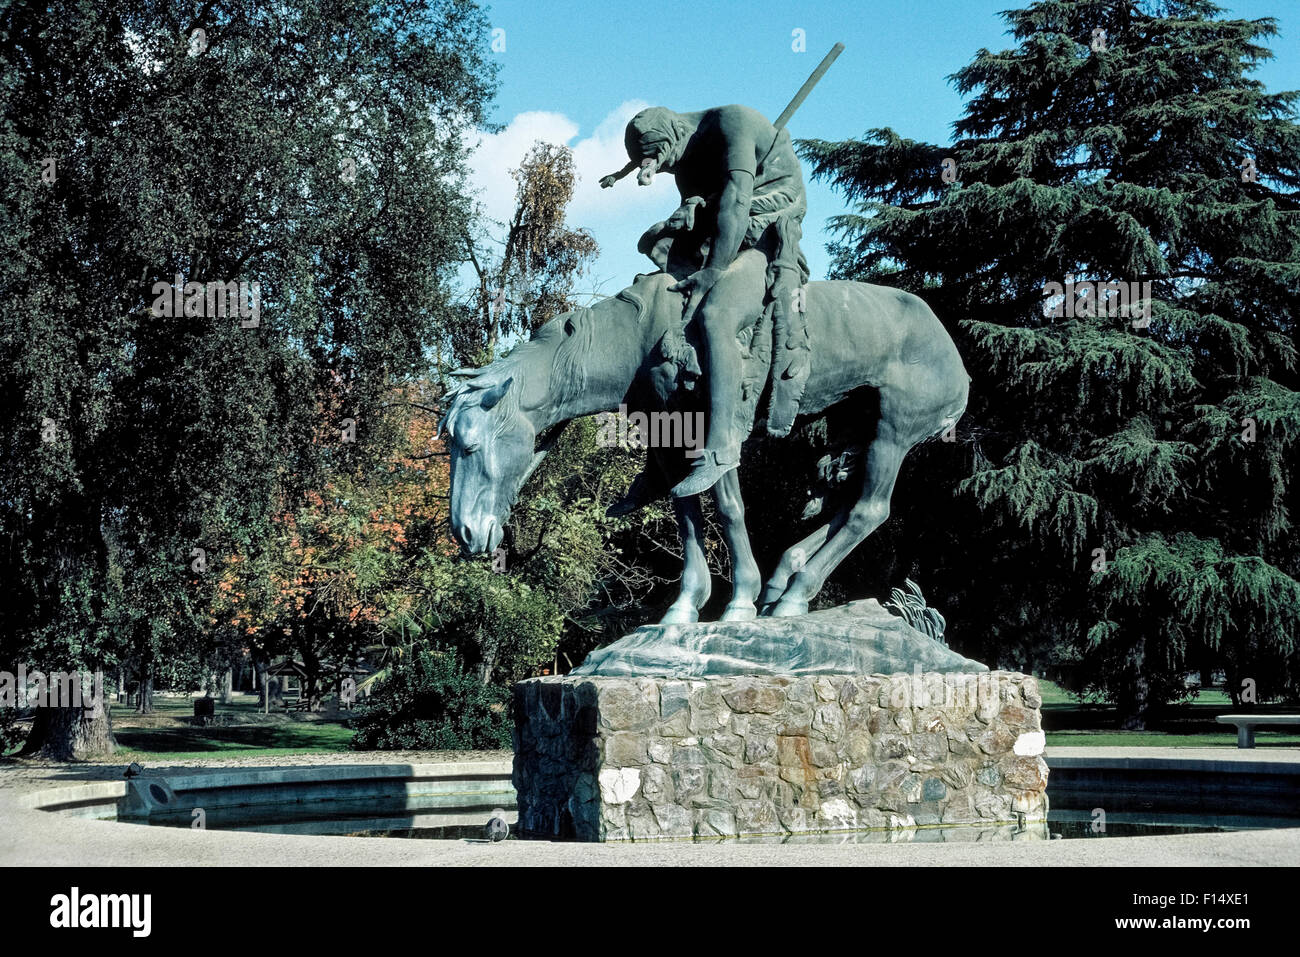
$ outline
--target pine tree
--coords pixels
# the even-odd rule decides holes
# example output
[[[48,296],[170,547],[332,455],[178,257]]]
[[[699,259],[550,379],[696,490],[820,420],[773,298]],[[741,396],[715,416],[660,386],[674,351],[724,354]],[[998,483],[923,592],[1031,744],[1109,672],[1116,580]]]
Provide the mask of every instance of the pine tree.
[[[1300,616],[1300,558],[1293,526],[1299,412],[1296,285],[1300,280],[1300,135],[1293,92],[1271,93],[1248,74],[1271,53],[1263,43],[1278,32],[1274,19],[1232,20],[1207,0],[1045,0],[1005,13],[1016,46],[996,53],[983,49],[951,78],[968,101],[950,146],[916,142],[890,129],[871,129],[861,141],[802,143],[803,155],[855,205],[833,221],[836,274],[909,289],[925,297],[953,333],[973,376],[971,408],[957,430],[963,455],[920,451],[931,472],[904,474],[893,536],[918,540],[911,556],[929,595],[946,594],[955,645],[1012,662],[1075,663],[1080,684],[1119,703],[1127,727],[1142,728],[1152,706],[1183,696],[1185,671],[1223,668],[1235,700],[1249,678],[1261,700],[1296,694],[1300,687],[1295,638]],[[941,528],[924,522],[935,501]]]

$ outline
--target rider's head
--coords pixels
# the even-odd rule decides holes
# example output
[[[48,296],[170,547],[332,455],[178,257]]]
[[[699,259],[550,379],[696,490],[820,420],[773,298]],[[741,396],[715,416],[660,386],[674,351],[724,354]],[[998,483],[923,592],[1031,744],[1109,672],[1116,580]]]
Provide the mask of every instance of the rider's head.
[[[628,124],[625,133],[625,145],[630,159],[637,162],[647,159],[654,159],[658,170],[673,174],[675,165],[685,150],[691,131],[689,124],[679,114],[662,107],[651,107],[637,113]]]

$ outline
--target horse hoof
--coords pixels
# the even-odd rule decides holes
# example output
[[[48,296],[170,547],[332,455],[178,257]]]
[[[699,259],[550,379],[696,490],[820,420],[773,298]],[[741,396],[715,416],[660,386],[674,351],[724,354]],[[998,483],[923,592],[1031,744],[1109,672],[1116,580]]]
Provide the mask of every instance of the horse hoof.
[[[693,607],[680,608],[671,606],[660,621],[660,625],[689,624],[698,622],[699,618],[698,610]]]
[[[787,599],[779,602],[774,606],[771,612],[771,617],[794,617],[806,614],[808,610],[808,603],[805,601],[796,601]]]
[[[757,618],[757,610],[752,602],[737,602],[728,605],[721,616],[720,621],[748,621]]]

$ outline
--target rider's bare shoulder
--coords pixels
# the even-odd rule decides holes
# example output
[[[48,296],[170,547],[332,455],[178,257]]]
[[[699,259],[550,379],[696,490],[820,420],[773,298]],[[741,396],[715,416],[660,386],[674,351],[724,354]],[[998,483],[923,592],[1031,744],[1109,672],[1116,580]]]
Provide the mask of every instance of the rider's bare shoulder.
[[[765,131],[771,131],[773,125],[762,113],[748,106],[737,104],[732,104],[714,108],[706,112],[715,123],[724,135],[757,139]]]

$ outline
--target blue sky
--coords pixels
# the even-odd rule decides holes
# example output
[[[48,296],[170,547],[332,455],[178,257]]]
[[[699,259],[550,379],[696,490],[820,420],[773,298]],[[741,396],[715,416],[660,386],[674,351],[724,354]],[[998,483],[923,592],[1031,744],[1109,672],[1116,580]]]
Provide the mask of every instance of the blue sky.
[[[641,231],[677,206],[670,177],[660,176],[652,187],[642,189],[631,176],[610,190],[599,190],[597,178],[623,165],[622,126],[639,107],[654,104],[687,111],[739,101],[775,118],[834,42],[843,42],[847,48],[790,123],[792,136],[837,139],[857,136],[869,128],[888,126],[909,137],[937,143],[951,142],[951,123],[961,115],[963,101],[946,78],[969,61],[979,48],[1004,49],[1011,45],[998,10],[1027,5],[1010,0],[860,0],[856,2],[772,2],[768,0],[629,3],[623,0],[498,0],[487,8],[492,27],[504,30],[505,51],[492,54],[502,66],[493,120],[507,130],[484,141],[473,163],[483,206],[503,218],[514,196],[508,173],[537,137],[573,146],[581,178],[569,222],[589,229],[601,245],[601,258],[581,289],[610,295],[630,282],[634,273],[652,268],[634,249]],[[1276,57],[1254,74],[1272,91],[1300,88],[1300,4],[1292,0],[1220,0],[1232,17],[1276,17],[1283,34],[1270,45]],[[824,278],[827,265],[825,220],[843,210],[842,200],[826,186],[810,183],[804,245],[815,279]],[[794,30],[805,31],[806,53],[792,50]]]

